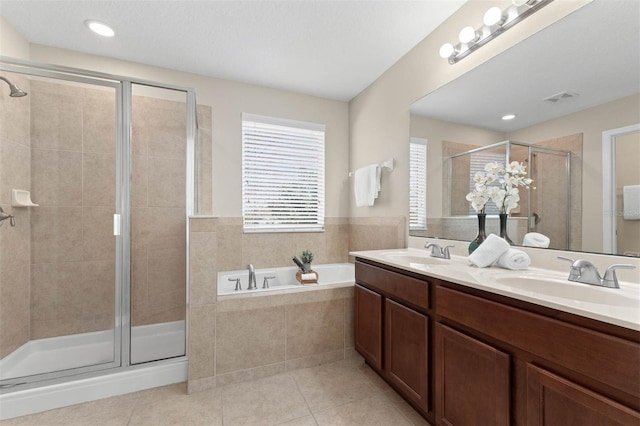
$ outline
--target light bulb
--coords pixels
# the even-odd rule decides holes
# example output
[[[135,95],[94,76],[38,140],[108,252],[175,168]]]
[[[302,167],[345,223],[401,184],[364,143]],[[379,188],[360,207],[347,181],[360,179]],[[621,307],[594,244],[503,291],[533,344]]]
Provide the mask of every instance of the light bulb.
[[[478,39],[478,35],[472,26],[467,26],[462,29],[459,34],[459,39],[461,43],[465,43],[465,44],[473,42]]]
[[[484,24],[490,27],[496,25],[501,25],[504,20],[501,9],[498,7],[491,7],[485,12],[483,20]]]
[[[99,21],[93,20],[86,20],[84,22],[86,26],[94,32],[102,36],[109,37],[113,37],[115,33],[114,30],[104,23]]]
[[[454,54],[455,50],[454,46],[450,43],[446,43],[441,46],[441,47],[439,51],[439,54],[441,58],[446,59],[450,57]]]
[[[502,116],[502,120],[509,121],[507,120],[512,120],[517,116],[514,114],[509,114]]]

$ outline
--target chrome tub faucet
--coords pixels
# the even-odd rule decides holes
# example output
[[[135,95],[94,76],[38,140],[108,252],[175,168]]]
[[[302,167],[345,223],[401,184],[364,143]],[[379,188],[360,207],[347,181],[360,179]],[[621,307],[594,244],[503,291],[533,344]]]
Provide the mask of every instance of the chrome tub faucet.
[[[248,264],[247,267],[249,273],[248,290],[253,290],[257,289],[255,270],[252,264]]]

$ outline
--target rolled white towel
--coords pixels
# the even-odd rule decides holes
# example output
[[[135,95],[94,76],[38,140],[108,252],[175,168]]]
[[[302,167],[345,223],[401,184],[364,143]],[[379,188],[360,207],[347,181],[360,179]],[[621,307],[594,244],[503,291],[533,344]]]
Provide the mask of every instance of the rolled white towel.
[[[531,262],[530,258],[528,254],[521,250],[510,248],[497,260],[496,265],[502,268],[513,270],[524,270],[528,268]]]
[[[548,248],[550,243],[550,239],[546,236],[540,233],[533,232],[525,234],[523,241],[523,246],[536,247],[544,248]]]
[[[468,258],[469,262],[479,267],[485,267],[490,266],[496,262],[500,256],[502,256],[511,246],[502,238],[494,234],[490,234],[487,238]]]

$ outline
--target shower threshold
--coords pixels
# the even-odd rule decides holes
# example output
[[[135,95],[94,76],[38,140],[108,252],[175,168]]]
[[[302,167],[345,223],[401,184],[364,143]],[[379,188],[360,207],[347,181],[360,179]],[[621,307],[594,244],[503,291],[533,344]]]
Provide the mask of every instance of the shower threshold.
[[[9,379],[100,364],[112,362],[114,358],[114,330],[101,331],[33,340],[26,343],[0,361],[0,380]],[[181,356],[185,354],[185,321],[175,321],[164,323],[138,326],[132,327],[131,340],[131,363],[136,364],[156,360]]]

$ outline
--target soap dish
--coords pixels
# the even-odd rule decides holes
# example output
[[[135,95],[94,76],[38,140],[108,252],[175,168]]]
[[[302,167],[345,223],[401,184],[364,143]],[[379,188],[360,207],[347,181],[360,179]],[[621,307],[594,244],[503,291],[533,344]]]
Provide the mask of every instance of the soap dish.
[[[25,190],[12,189],[12,207],[36,207],[40,204],[34,204],[31,200],[30,192]]]

